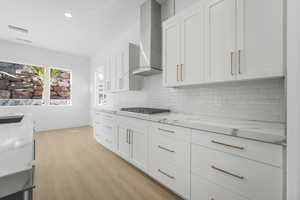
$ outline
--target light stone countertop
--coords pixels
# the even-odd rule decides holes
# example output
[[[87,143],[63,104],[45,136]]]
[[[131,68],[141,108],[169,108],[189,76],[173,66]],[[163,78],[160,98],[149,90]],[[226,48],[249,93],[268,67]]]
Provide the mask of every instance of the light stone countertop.
[[[285,145],[286,139],[286,127],[285,123],[269,122],[259,121],[243,120],[226,118],[207,116],[196,115],[192,115],[177,113],[169,112],[171,113],[153,114],[154,115],[133,113],[118,110],[117,108],[102,108],[100,109],[94,109],[97,111],[123,116],[136,118],[150,121],[193,129],[206,131],[223,134],[238,137],[270,143],[282,145]]]
[[[31,169],[31,164],[33,152],[33,123],[32,119],[30,115],[24,115],[22,121],[18,123],[6,124],[1,124],[0,127],[0,176],[1,177],[16,173],[22,171],[26,170]]]

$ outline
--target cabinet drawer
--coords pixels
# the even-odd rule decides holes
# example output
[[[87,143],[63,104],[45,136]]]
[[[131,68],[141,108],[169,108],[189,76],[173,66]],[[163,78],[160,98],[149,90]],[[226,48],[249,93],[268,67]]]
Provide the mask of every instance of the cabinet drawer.
[[[247,199],[230,192],[219,186],[211,182],[205,180],[196,175],[192,174],[191,181],[191,200],[247,200]]]
[[[150,130],[149,134],[153,134],[153,133],[162,135],[167,136],[171,138],[176,139],[182,141],[190,142],[191,134],[191,129],[174,126],[162,124],[157,123],[153,123],[150,129]]]
[[[149,158],[150,162],[162,162],[171,163],[178,166],[182,167],[188,170],[190,167],[190,144],[185,142],[181,142],[179,141],[164,135],[158,134],[151,134],[149,137]]]
[[[192,131],[192,143],[197,144],[214,149],[222,151],[228,153],[244,157],[250,159],[265,163],[279,167],[282,167],[283,163],[283,147],[277,145],[260,142],[229,136],[202,131]]]
[[[94,116],[94,121],[96,122],[100,122],[100,123],[104,121],[108,121],[112,122],[114,120],[115,116],[116,115],[100,112],[96,112]]]
[[[275,167],[265,164],[243,158],[204,147],[198,145],[192,144],[191,149],[191,172],[201,177],[220,185],[225,188],[253,200],[264,200],[268,199],[277,200],[282,200],[283,194],[283,172],[281,168]]]
[[[190,177],[189,172],[185,169],[175,166],[169,163],[164,162],[162,163],[151,163],[150,166],[149,171],[151,176],[153,177],[161,183],[175,192],[186,199],[189,199],[190,183]]]

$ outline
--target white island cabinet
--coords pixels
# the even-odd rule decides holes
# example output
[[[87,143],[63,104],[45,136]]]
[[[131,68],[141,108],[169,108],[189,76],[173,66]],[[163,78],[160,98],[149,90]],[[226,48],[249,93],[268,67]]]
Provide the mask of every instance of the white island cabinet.
[[[263,142],[201,130],[161,123],[158,121],[151,120],[144,116],[140,118],[131,114],[126,115],[122,112],[116,111],[114,115],[103,112],[96,112],[95,117],[94,131],[95,137],[99,142],[116,153],[121,157],[185,199],[196,200],[264,200],[268,199],[277,200],[285,200],[284,187],[284,164],[283,159],[284,151],[284,147],[280,145]],[[112,145],[107,144],[107,137],[111,141]]]
[[[32,168],[32,162],[34,159],[34,142],[33,127],[33,123],[32,119],[30,115],[25,115],[21,122],[17,123],[5,124],[0,124],[0,177],[6,176],[23,171],[28,170]]]

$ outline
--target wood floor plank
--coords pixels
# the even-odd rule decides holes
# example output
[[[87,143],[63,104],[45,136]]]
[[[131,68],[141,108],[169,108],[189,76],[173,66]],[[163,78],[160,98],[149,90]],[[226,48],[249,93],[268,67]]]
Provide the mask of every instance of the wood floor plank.
[[[120,158],[95,141],[92,136],[92,127],[82,127],[80,128],[67,129],[43,132],[36,135],[36,173],[35,180],[36,188],[34,192],[34,200],[180,200],[180,198],[125,161]]]

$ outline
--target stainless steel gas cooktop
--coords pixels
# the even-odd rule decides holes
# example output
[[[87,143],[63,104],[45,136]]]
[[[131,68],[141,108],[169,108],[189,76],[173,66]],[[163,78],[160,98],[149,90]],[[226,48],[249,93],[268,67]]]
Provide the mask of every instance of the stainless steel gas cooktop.
[[[169,112],[171,111],[168,109],[162,109],[152,108],[136,107],[133,107],[129,108],[121,108],[121,111],[134,112],[134,113],[149,114],[155,114]]]

